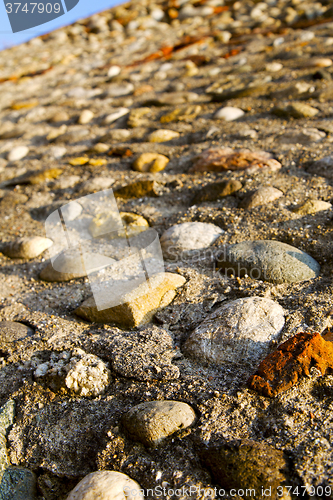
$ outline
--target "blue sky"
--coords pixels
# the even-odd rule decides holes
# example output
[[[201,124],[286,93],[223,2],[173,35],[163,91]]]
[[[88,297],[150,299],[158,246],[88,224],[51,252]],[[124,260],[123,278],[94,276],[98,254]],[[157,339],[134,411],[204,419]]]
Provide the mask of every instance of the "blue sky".
[[[54,20],[33,29],[27,30],[13,34],[11,31],[11,27],[7,16],[4,2],[0,0],[0,50],[10,46],[19,44],[37,36],[50,32],[63,26],[71,24],[79,19],[85,18],[93,14],[107,9],[125,2],[122,0],[97,0],[97,2],[92,2],[92,0],[80,0],[79,4],[66,14]],[[7,0],[9,2],[22,1],[24,0]]]

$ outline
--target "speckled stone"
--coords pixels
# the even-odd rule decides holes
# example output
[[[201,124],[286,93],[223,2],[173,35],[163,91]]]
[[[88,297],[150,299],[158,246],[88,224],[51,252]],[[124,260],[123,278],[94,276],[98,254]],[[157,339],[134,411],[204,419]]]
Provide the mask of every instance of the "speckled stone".
[[[274,240],[258,240],[256,241],[246,241],[231,245],[225,249],[220,255],[217,263],[218,267],[223,268],[225,273],[230,272],[237,276],[248,275],[252,278],[275,283],[288,283],[304,281],[312,279],[319,275],[320,269],[318,262],[306,253],[290,245]]]
[[[0,324],[0,342],[5,343],[10,342],[8,343],[16,342],[34,334],[34,330],[25,325],[21,323],[9,321],[2,321]]]
[[[321,200],[309,199],[303,204],[292,210],[299,215],[303,215],[314,214],[320,211],[332,209],[332,204]]]
[[[282,196],[283,196],[283,192],[273,187],[270,186],[266,187],[262,187],[257,190],[244,199],[240,205],[241,208],[247,209],[251,209],[260,206],[265,205],[270,202],[274,201]]]
[[[160,443],[162,440],[180,430],[188,427],[193,424],[196,418],[195,412],[188,404],[176,401],[152,401],[142,403],[134,407],[122,417],[122,422],[128,434],[134,439],[141,442],[147,446],[154,446]]]
[[[21,467],[8,467],[2,475],[0,487],[0,500],[38,500],[36,484],[37,484],[36,475],[28,469]]]
[[[280,333],[284,325],[284,310],[280,305],[269,299],[256,297],[249,297],[228,302],[218,309],[201,323],[190,336],[184,346],[184,350],[199,361],[221,364],[231,362],[241,364],[245,363],[254,367],[266,356],[270,349],[272,341],[278,341]]]
[[[144,498],[140,485],[134,481],[128,476],[120,472],[103,470],[91,473],[84,477],[70,493],[66,500],[143,500]]]

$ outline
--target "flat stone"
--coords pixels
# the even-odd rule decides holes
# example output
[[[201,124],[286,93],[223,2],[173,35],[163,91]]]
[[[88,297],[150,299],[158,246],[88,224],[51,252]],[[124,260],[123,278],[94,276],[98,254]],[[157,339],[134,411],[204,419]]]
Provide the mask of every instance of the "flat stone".
[[[332,59],[328,58],[320,57],[316,57],[308,60],[306,65],[310,67],[318,67],[323,68],[331,66],[333,64]]]
[[[313,117],[319,113],[319,110],[307,104],[300,102],[294,102],[284,107],[278,107],[273,110],[274,113],[279,116],[284,116],[296,118],[309,118]]]
[[[280,305],[266,298],[250,297],[228,302],[218,309],[201,323],[185,342],[184,350],[199,361],[221,364],[229,362],[254,366],[264,358],[270,349],[272,341],[277,341],[284,325],[284,310]]]
[[[21,127],[11,127],[6,130],[4,130],[2,129],[0,133],[0,140],[6,140],[18,138],[23,136],[25,132],[25,130]]]
[[[182,286],[186,282],[185,278],[179,275],[170,273],[163,273],[153,276],[150,280],[143,283],[123,297],[121,304],[104,310],[98,310],[93,297],[89,298],[75,310],[75,314],[89,321],[99,323],[114,323],[124,328],[138,326],[150,322],[153,317],[161,308],[161,303],[164,307],[172,302],[175,295],[168,293]]]
[[[246,170],[251,173],[261,170],[276,171],[280,169],[281,165],[277,160],[273,159],[271,154],[263,151],[255,151],[253,152],[247,149],[239,150],[234,150],[231,148],[210,148],[193,158],[193,165],[189,172],[202,172],[209,171],[218,172],[230,170],[234,171],[241,170]]]
[[[228,196],[238,191],[242,188],[242,183],[238,180],[222,181],[209,184],[199,189],[194,196],[191,203],[195,204],[207,201],[215,201],[226,196]]]
[[[53,168],[40,171],[30,171],[22,175],[8,180],[1,183],[0,187],[3,187],[22,184],[23,185],[27,184],[36,185],[44,183],[46,181],[55,179],[59,177],[62,173],[64,169],[56,168]]]
[[[110,97],[118,97],[127,95],[132,94],[134,90],[134,86],[132,83],[128,82],[122,82],[121,84],[115,83],[110,84],[108,87],[107,92]]]
[[[21,323],[9,321],[0,321],[0,343],[9,343],[16,342],[22,340],[27,337],[34,335],[34,330],[25,325]]]
[[[197,250],[202,250],[210,246],[224,231],[214,224],[198,222],[187,222],[180,224],[174,225],[164,232],[160,240],[161,245],[164,257],[170,260],[181,258],[182,254],[187,255],[189,252]]]
[[[320,266],[313,258],[306,253],[290,245],[274,240],[259,240],[255,241],[246,241],[231,245],[224,249],[223,253],[219,255],[217,266],[224,269],[225,272],[232,271],[234,275],[239,276],[248,275],[253,279],[257,279],[274,283],[288,283],[304,281],[312,279],[318,276],[320,271]]]
[[[282,196],[283,196],[283,192],[273,187],[269,186],[267,187],[262,187],[257,190],[252,194],[244,199],[240,205],[241,208],[247,209],[251,209],[260,206],[265,205],[270,202],[274,201]]]
[[[112,177],[100,176],[95,176],[79,185],[80,190],[88,193],[89,192],[94,192],[104,190],[109,188],[114,183],[114,179]]]
[[[123,229],[115,231],[115,214],[108,212],[101,212],[91,222],[89,226],[89,231],[94,238],[100,235],[104,235],[110,238],[130,238],[146,230],[149,226],[147,220],[143,217],[137,214],[129,212],[119,212],[120,217],[123,225]]]
[[[167,157],[163,155],[155,153],[143,153],[134,161],[133,165],[133,169],[140,172],[149,172],[153,173],[161,171],[165,168],[169,161]]]
[[[161,191],[161,184],[155,181],[148,180],[144,181],[138,181],[118,189],[114,191],[115,198],[140,198],[145,196],[152,197],[156,197],[160,195]]]
[[[307,170],[309,173],[324,177],[328,179],[333,179],[333,156],[329,156],[322,158],[312,163],[308,169]]]
[[[142,403],[134,407],[122,417],[122,422],[127,432],[133,439],[141,442],[147,446],[155,446],[167,437],[182,429],[189,427],[195,422],[196,416],[194,410],[186,403],[175,401],[151,401]]]
[[[120,472],[103,470],[91,473],[84,477],[70,493],[66,499],[67,500],[91,500],[95,499],[102,500],[144,500],[143,491],[138,483],[134,481],[128,476]]]
[[[277,496],[278,488],[286,479],[282,472],[287,466],[286,460],[282,451],[264,443],[260,443],[250,440],[239,440],[237,441],[211,445],[201,450],[200,454],[203,461],[206,466],[212,473],[214,479],[218,484],[227,489],[242,488],[256,492],[256,499],[261,500],[267,499],[274,500],[280,497]],[[264,495],[271,491],[270,495]]]
[[[177,108],[171,112],[164,115],[160,118],[160,123],[181,122],[181,121],[188,122],[192,122],[197,116],[201,112],[202,108],[200,105],[193,105]]]
[[[146,101],[146,105],[154,105],[158,106],[171,105],[177,105],[184,104],[188,102],[192,102],[198,99],[199,95],[193,92],[180,91],[178,92],[172,92],[164,93],[157,95]]]
[[[164,129],[160,129],[151,133],[148,137],[148,141],[153,143],[158,142],[166,142],[174,139],[179,137],[181,135],[177,132],[172,130]]]
[[[37,479],[35,474],[28,469],[21,467],[8,467],[2,475],[0,487],[0,500],[38,500],[37,491]]]
[[[287,130],[282,134],[277,137],[276,140],[278,143],[287,144],[299,144],[306,145],[312,142],[319,142],[323,140],[326,136],[325,132],[321,131],[316,128],[309,127],[311,128],[295,129],[291,129]]]
[[[85,270],[80,270],[80,272],[61,272],[54,269],[54,268],[51,262],[40,272],[39,278],[43,281],[50,282],[64,282],[88,276]]]
[[[108,125],[114,122],[120,118],[124,116],[129,113],[130,110],[128,108],[122,107],[120,108],[106,116],[103,122],[106,125]]]
[[[297,383],[303,377],[310,377],[310,370],[313,366],[320,371],[323,376],[327,372],[331,372],[333,368],[333,346],[332,342],[327,341],[318,333],[312,333],[300,332],[283,343],[272,353],[267,356],[260,364],[256,372],[248,381],[248,387],[254,390],[265,396],[272,397],[287,390]]]
[[[223,108],[222,108],[215,113],[214,115],[214,119],[221,119],[227,121],[231,121],[236,120],[241,117],[245,114],[243,110],[240,109],[235,107],[228,106]]]
[[[23,159],[29,152],[29,148],[25,146],[19,146],[14,148],[8,153],[7,158],[8,161],[17,161]]]
[[[303,215],[314,214],[321,211],[326,210],[328,210],[332,208],[332,204],[321,200],[309,199],[303,204],[292,210],[299,215]]]
[[[24,237],[14,241],[6,244],[2,250],[3,254],[13,259],[32,259],[37,257],[41,254],[53,244],[53,241],[47,238],[39,237]]]
[[[94,113],[90,110],[87,109],[82,111],[78,119],[78,123],[83,125],[89,123],[94,117]]]
[[[129,130],[125,129],[114,129],[112,130],[111,130],[106,134],[100,138],[101,143],[102,142],[106,142],[111,141],[121,142],[125,141],[130,137],[131,133]]]
[[[63,110],[59,110],[61,111],[57,111],[50,119],[50,123],[67,122],[70,118],[69,114],[65,111]]]

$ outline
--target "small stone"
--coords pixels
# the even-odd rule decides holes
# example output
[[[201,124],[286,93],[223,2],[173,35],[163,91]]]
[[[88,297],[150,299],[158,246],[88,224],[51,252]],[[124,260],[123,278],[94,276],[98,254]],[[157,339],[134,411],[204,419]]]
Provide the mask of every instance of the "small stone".
[[[121,84],[115,83],[110,84],[108,88],[107,92],[110,97],[118,97],[127,95],[132,94],[134,90],[134,86],[132,83],[128,82],[122,82]]]
[[[111,141],[121,142],[125,141],[130,137],[131,133],[129,130],[125,129],[114,129],[112,130],[111,130],[106,134],[100,138],[101,143],[102,142],[106,142]]]
[[[333,368],[333,342],[325,341],[319,333],[312,333],[300,332],[283,343],[272,353],[267,356],[260,364],[255,374],[251,376],[248,382],[249,388],[254,390],[265,396],[272,397],[287,390],[298,382],[304,376],[310,376],[310,370],[313,366],[320,371],[323,376],[327,372],[331,372]]]
[[[281,63],[277,62],[274,62],[266,64],[266,68],[265,66],[266,71],[271,72],[276,72],[280,71],[283,67],[283,65]]]
[[[67,152],[67,149],[64,147],[58,146],[54,146],[49,148],[49,152],[50,156],[56,159],[63,157]]]
[[[314,214],[320,211],[332,209],[332,204],[321,200],[310,199],[305,202],[305,203],[298,207],[293,209],[293,211],[299,215],[303,215]]]
[[[191,122],[195,119],[202,109],[201,105],[191,105],[193,106],[188,106],[180,108],[177,108],[173,111],[164,115],[160,118],[160,123],[180,122],[178,121]]]
[[[41,184],[48,180],[52,180],[58,178],[62,174],[63,170],[58,168],[49,169],[40,171],[30,171],[18,177],[13,178],[3,182],[0,186],[3,187],[15,185],[26,184],[36,185]]]
[[[133,165],[133,169],[140,172],[149,172],[153,173],[161,171],[165,168],[169,161],[167,157],[163,155],[155,153],[143,153],[134,161]]]
[[[8,467],[2,475],[0,487],[0,500],[38,500],[37,491],[37,482],[36,475],[28,469],[21,467]]]
[[[120,472],[103,470],[91,473],[84,477],[70,493],[66,500],[91,500],[95,499],[102,500],[144,500],[143,491],[139,484],[134,481],[128,476]]]
[[[121,71],[121,67],[116,65],[112,65],[109,69],[107,75],[110,79],[111,78],[120,74]]]
[[[24,135],[25,131],[22,127],[16,127],[8,126],[10,127],[5,127],[5,129],[2,128],[0,132],[0,140],[6,140],[13,139],[21,137]]]
[[[228,196],[238,191],[242,188],[241,182],[237,180],[226,180],[209,184],[199,189],[193,198],[191,203],[195,204],[207,201],[215,201],[226,196]]]
[[[284,324],[284,310],[280,305],[268,299],[256,297],[248,297],[235,300],[227,303],[218,309],[201,323],[194,331],[187,340],[184,347],[187,352],[199,361],[210,362],[221,364],[229,362],[254,366],[266,356],[270,349],[272,341],[278,340]]]
[[[104,143],[100,142],[96,144],[91,148],[91,149],[87,151],[87,153],[91,152],[93,153],[102,154],[107,152],[110,148],[110,146]]]
[[[80,185],[80,190],[86,192],[94,192],[108,189],[114,182],[114,179],[110,177],[100,176],[96,176],[84,182]]]
[[[333,156],[327,156],[316,161],[311,164],[307,171],[312,174],[318,175],[329,179],[333,179]]]
[[[165,273],[156,275],[149,279],[149,283],[146,281],[124,296],[121,304],[104,310],[98,310],[93,298],[86,300],[80,307],[75,310],[75,314],[89,321],[99,323],[114,323],[121,327],[133,327],[149,323],[159,309],[164,296],[170,291],[173,291],[184,284],[186,280],[180,275],[169,273]],[[169,300],[163,303],[163,308],[173,300],[174,296],[168,294]]]
[[[0,340],[2,344],[9,342],[9,343],[16,342],[30,336],[34,335],[34,330],[25,325],[21,323],[9,321],[0,321]]]
[[[283,192],[273,187],[262,187],[257,190],[252,194],[244,199],[240,205],[241,208],[247,209],[251,209],[260,206],[265,205],[270,202],[274,201],[282,196],[283,196]]]
[[[264,443],[260,443],[249,440],[238,440],[240,441],[229,442],[218,445],[212,445],[200,452],[201,457],[204,463],[212,473],[214,480],[220,485],[227,489],[243,487],[250,491],[255,491],[257,500],[263,500],[268,497],[271,500],[276,500],[280,497],[277,496],[278,488],[286,479],[282,471],[288,467],[282,451]],[[267,492],[272,492],[266,497]]]
[[[78,121],[79,124],[86,124],[90,122],[94,118],[94,114],[91,110],[85,109],[87,110],[83,110],[80,115]]]
[[[106,116],[103,122],[104,125],[108,125],[114,122],[123,116],[124,116],[129,113],[130,110],[128,108],[122,107],[120,108],[119,108],[114,112]]]
[[[81,215],[83,208],[81,204],[75,201],[72,201],[68,203],[67,200],[63,202],[65,206],[61,206],[61,211],[62,215],[66,221],[72,221],[76,219]]]
[[[142,403],[134,407],[122,417],[122,422],[127,432],[131,437],[147,446],[155,446],[167,437],[173,434],[181,429],[185,429],[193,424],[196,418],[195,412],[188,404],[176,401],[151,401]]]
[[[127,122],[127,126],[133,128],[143,126],[147,125],[146,124],[146,120],[143,118],[151,113],[151,109],[148,107],[139,107],[141,108],[136,108],[130,111],[130,113]]]
[[[161,245],[164,257],[170,260],[181,258],[182,254],[186,255],[192,251],[202,250],[210,246],[220,236],[225,232],[214,224],[198,222],[187,222],[180,224],[174,225],[164,232],[160,240]]]
[[[273,111],[276,115],[284,117],[284,116],[288,117],[290,116],[296,118],[309,118],[313,117],[319,113],[319,110],[307,104],[300,102],[295,102],[291,104],[284,107],[276,107]]]
[[[89,160],[89,165],[96,167],[101,166],[107,165],[108,161],[106,159],[102,158],[93,158]]]
[[[92,221],[89,226],[89,231],[94,238],[103,235],[107,236],[112,239],[117,238],[132,237],[146,230],[149,226],[147,220],[141,216],[134,213],[126,212],[119,212],[123,226],[123,229],[115,231],[115,219],[114,214],[107,212],[105,213],[99,213]]]
[[[210,148],[193,158],[193,166],[189,171],[196,172],[203,172],[208,171],[219,172],[229,170],[246,170],[249,172],[253,173],[259,170],[264,170],[275,171],[280,169],[281,165],[277,160],[273,159],[271,154],[263,151],[252,151],[245,149],[238,151],[231,148]]]
[[[59,111],[54,114],[49,121],[52,123],[65,122],[69,120],[70,118],[69,114],[65,111],[61,110],[63,111]]]
[[[23,237],[7,244],[6,244],[2,250],[3,254],[13,259],[32,259],[37,257],[41,254],[53,244],[53,241],[47,238],[39,237]]]
[[[323,68],[331,66],[333,62],[332,61],[330,58],[318,57],[317,57],[310,59],[306,64],[306,66],[313,67],[318,67]]]
[[[323,140],[326,136],[325,132],[319,130],[315,128],[305,128],[301,129],[291,129],[287,130],[282,134],[276,138],[276,142],[284,144],[299,144],[306,145],[313,142],[319,142]]]
[[[184,104],[188,102],[192,102],[198,99],[199,95],[193,92],[180,91],[178,92],[171,92],[160,94],[145,102],[148,105],[154,105],[158,106],[171,105],[177,105]]]
[[[10,161],[17,161],[23,159],[29,152],[29,148],[25,146],[19,146],[12,149],[7,156],[7,160]]]
[[[222,108],[215,113],[214,115],[214,119],[221,119],[227,121],[231,121],[236,120],[241,117],[245,114],[243,110],[240,109],[235,107],[228,106],[223,108]]]
[[[312,279],[318,276],[320,271],[320,266],[313,258],[304,252],[292,246],[278,241],[270,240],[258,240],[254,241],[246,241],[231,245],[225,249],[218,259],[217,265],[226,271],[231,271],[237,276],[249,275],[253,279],[257,279],[274,283],[290,283],[304,281]]]
[[[79,166],[87,164],[89,162],[89,158],[87,157],[75,157],[77,158],[73,158],[69,160],[68,159],[68,163],[73,166]]]
[[[154,142],[152,143],[159,142],[164,142],[172,140],[179,137],[181,135],[177,132],[172,130],[164,129],[160,129],[151,133],[148,137],[149,142]]]
[[[152,197],[156,197],[160,195],[161,188],[161,184],[155,181],[146,180],[148,181],[138,181],[118,189],[114,191],[115,198],[140,198],[145,196]]]

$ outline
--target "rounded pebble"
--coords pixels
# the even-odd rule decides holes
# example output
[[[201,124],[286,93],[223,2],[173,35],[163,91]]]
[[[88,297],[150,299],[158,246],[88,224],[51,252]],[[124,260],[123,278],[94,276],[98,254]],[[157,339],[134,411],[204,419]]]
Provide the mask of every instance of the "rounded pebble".
[[[128,476],[120,472],[103,470],[91,473],[84,477],[72,491],[68,496],[66,500],[143,500],[144,498],[141,488],[138,483],[134,481]]]

